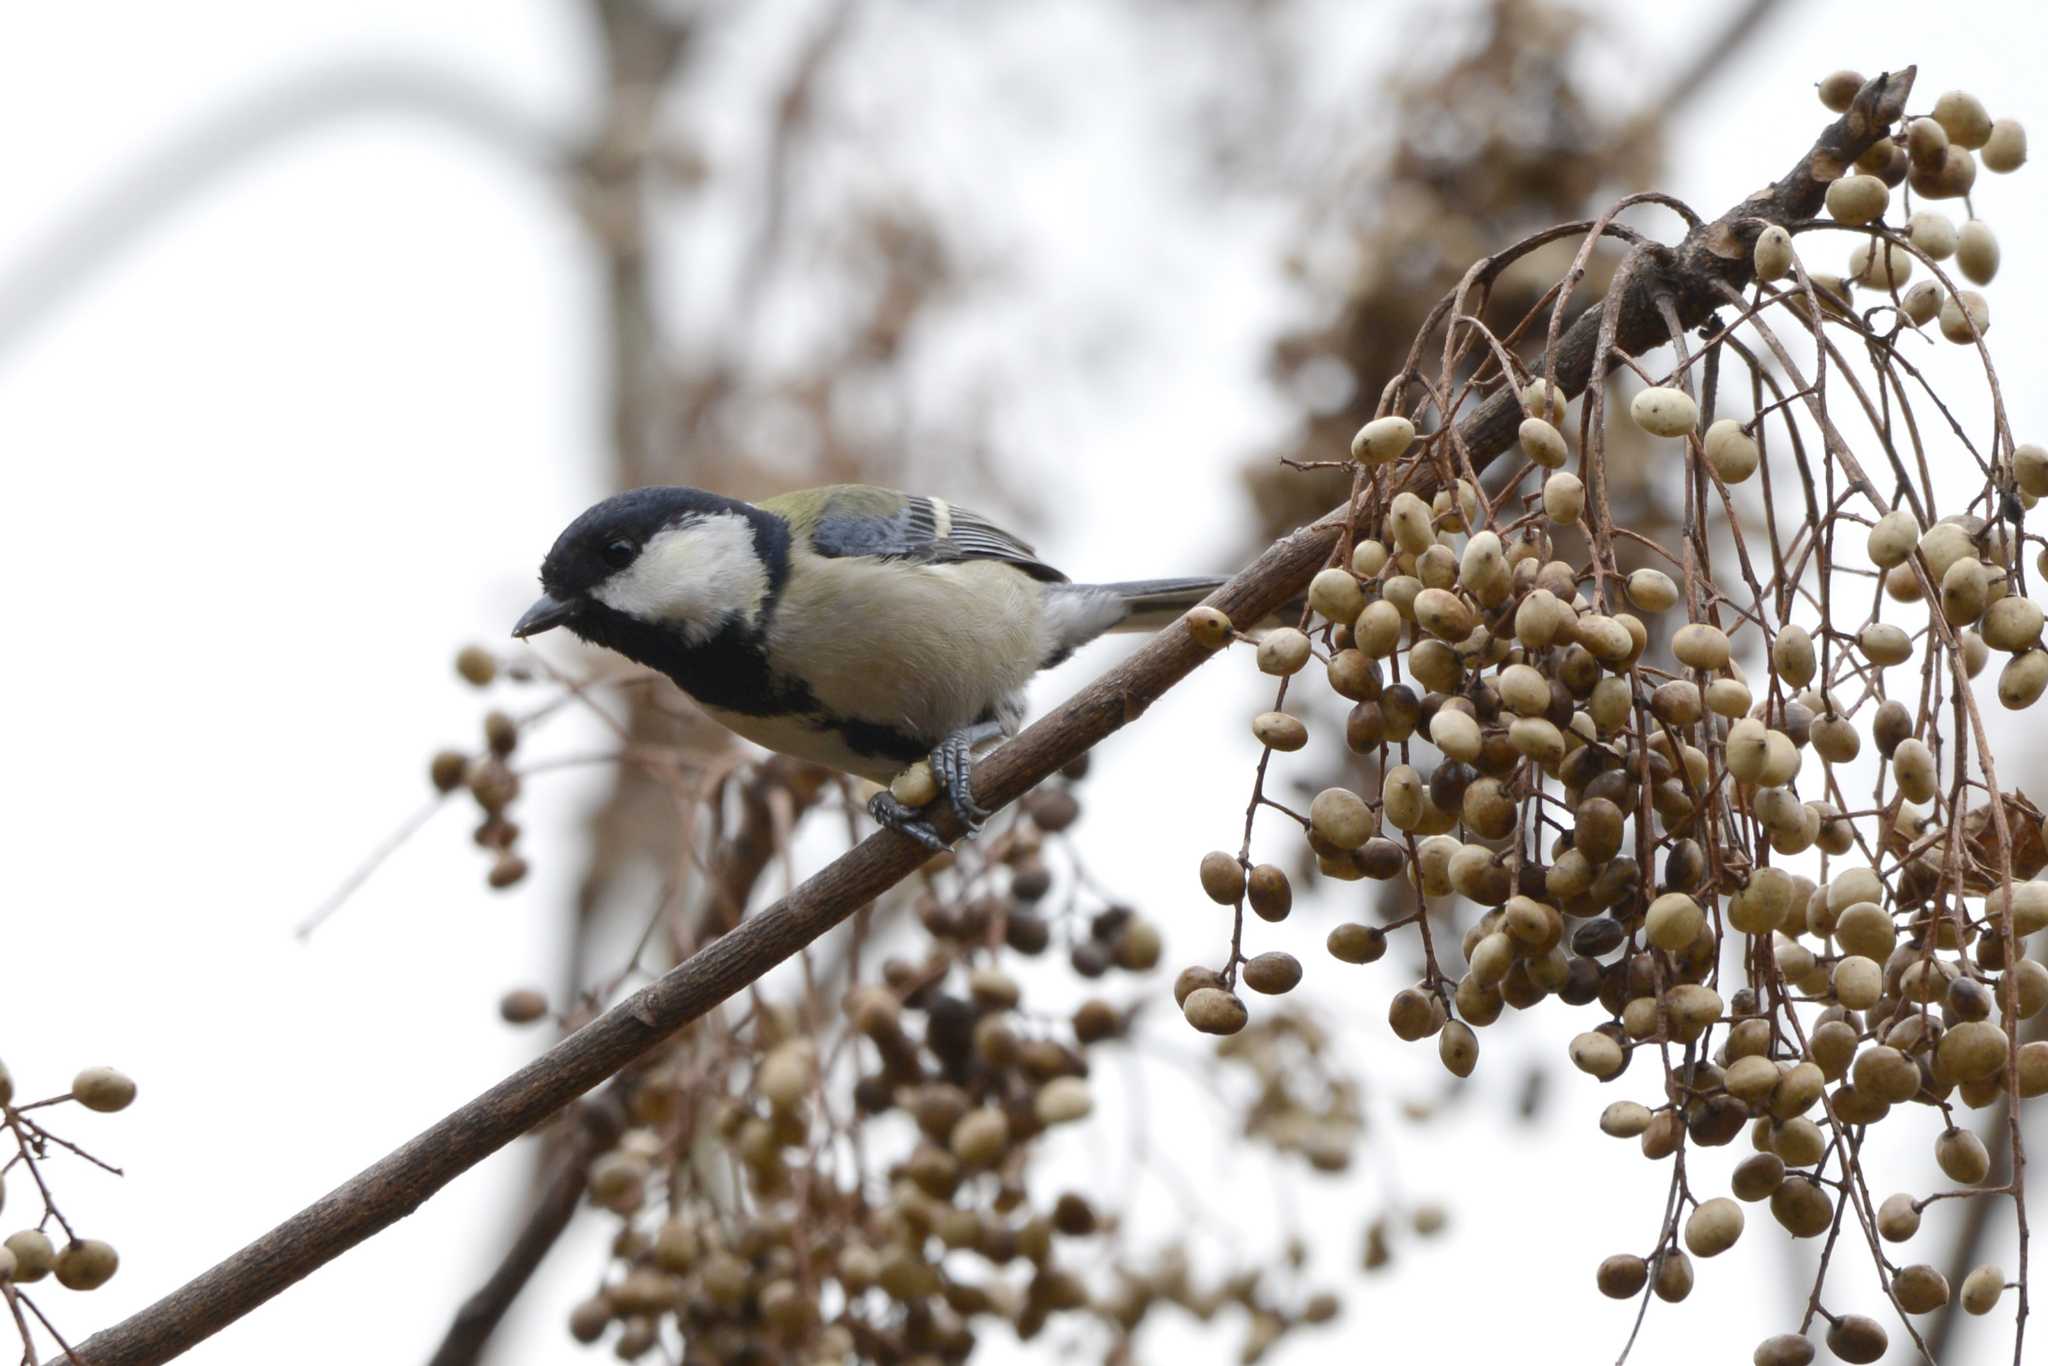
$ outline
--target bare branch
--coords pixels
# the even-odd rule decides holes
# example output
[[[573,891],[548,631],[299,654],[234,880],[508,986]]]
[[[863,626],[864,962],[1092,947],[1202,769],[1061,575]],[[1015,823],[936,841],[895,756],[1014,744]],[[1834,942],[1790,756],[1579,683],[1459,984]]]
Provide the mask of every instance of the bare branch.
[[[847,918],[922,865],[927,853],[909,838],[885,830],[872,836],[766,909],[327,1195],[162,1300],[81,1344],[70,1359],[98,1366],[148,1366],[174,1358],[342,1253],[408,1214],[457,1176],[599,1084]],[[1644,262],[1615,308],[1614,348],[1634,355],[1670,341],[1661,305],[1667,300],[1684,326],[1696,326],[1751,275],[1750,248],[1764,224],[1808,218],[1820,204],[1825,182],[1875,141],[1903,107],[1914,73],[1910,69],[1874,79],[1783,180]],[[1006,805],[1128,723],[1209,657],[1184,625],[1176,624],[976,766],[974,799],[989,809]],[[1354,506],[1348,503],[1276,542],[1208,600],[1241,627],[1251,627],[1298,594],[1340,546]],[[1460,422],[1456,437],[1481,469],[1514,441],[1521,414],[1517,395],[1506,387]],[[1588,382],[1605,309],[1595,304],[1569,327],[1548,370],[1573,395]],[[941,809],[935,818],[953,834],[951,813]]]

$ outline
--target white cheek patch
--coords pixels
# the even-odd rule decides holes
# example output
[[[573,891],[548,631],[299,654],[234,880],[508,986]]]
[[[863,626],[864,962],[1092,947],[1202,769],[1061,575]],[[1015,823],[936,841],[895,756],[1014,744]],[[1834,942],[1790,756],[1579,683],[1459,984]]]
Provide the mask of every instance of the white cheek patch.
[[[700,644],[715,634],[729,617],[737,616],[751,623],[758,621],[768,590],[768,574],[756,551],[751,526],[737,513],[718,513],[660,532],[645,545],[632,565],[612,575],[592,593],[600,603],[636,619],[677,624],[690,644]]]

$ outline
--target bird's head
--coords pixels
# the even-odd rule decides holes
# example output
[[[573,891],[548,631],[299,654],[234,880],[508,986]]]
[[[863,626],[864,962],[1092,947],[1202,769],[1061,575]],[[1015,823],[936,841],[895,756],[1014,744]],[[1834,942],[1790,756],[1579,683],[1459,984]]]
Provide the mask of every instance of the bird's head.
[[[563,625],[584,638],[642,658],[645,651],[629,647],[630,638],[656,632],[687,645],[700,645],[733,621],[756,621],[780,574],[785,540],[778,518],[742,502],[688,487],[662,486],[637,489],[604,500],[584,512],[560,534],[541,566],[542,595],[520,618],[512,632],[521,639]]]

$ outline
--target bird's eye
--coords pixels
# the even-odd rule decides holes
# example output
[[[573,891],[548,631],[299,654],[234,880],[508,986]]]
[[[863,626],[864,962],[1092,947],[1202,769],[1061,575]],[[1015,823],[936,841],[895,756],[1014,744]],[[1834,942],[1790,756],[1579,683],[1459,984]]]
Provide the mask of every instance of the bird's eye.
[[[601,557],[611,569],[623,569],[630,565],[636,557],[637,547],[631,540],[619,539],[606,544],[601,551]]]

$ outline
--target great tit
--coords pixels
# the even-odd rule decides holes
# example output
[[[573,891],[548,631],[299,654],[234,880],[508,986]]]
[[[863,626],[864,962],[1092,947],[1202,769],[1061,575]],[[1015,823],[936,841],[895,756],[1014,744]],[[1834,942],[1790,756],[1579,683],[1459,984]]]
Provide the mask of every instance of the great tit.
[[[946,847],[933,825],[893,796],[886,786],[905,766],[927,758],[937,784],[970,830],[988,816],[971,798],[970,768],[976,748],[1018,731],[1028,679],[1106,631],[1155,629],[1199,602],[1223,581],[1209,577],[1079,585],[1039,559],[1031,546],[982,517],[944,501],[871,486],[838,485],[785,494],[753,504],[690,487],[644,487],[609,498],[588,509],[562,532],[540,567],[543,593],[512,629],[522,639],[558,626],[665,674],[727,728],[761,746],[886,784],[868,805],[874,819],[937,850]]]

